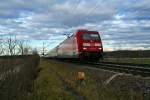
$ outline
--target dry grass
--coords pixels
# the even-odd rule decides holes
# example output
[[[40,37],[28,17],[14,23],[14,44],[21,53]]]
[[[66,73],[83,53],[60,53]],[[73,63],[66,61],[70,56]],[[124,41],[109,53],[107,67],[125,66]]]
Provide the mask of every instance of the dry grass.
[[[41,70],[38,77],[35,81],[34,84],[35,84],[34,91],[32,96],[32,100],[82,100],[92,100],[90,99],[97,100],[142,100],[143,98],[143,93],[142,89],[143,84],[147,81],[149,84],[150,82],[144,79],[140,77],[134,77],[130,75],[127,75],[119,76],[113,80],[106,86],[104,83],[107,79],[113,75],[114,73],[109,72],[101,70],[102,71],[90,70],[86,69],[81,66],[74,65],[56,61],[48,60],[41,60],[39,68],[41,69]],[[81,84],[80,83],[77,79],[77,75],[79,71],[84,71],[86,76],[86,77],[85,81]]]
[[[27,100],[28,97],[32,91],[33,81],[36,78],[37,74],[37,67],[39,59],[39,57],[37,56],[30,56],[26,57],[22,56],[23,57],[1,57],[0,60],[0,99],[3,100]]]
[[[52,64],[46,61],[46,62],[42,60],[39,65],[39,67],[41,70],[39,73],[38,77],[37,78],[34,83],[34,89],[33,93],[31,97],[31,100],[75,100],[75,99],[69,91],[67,91],[67,90],[62,82],[63,82],[60,78],[55,71],[52,66],[56,66]]]

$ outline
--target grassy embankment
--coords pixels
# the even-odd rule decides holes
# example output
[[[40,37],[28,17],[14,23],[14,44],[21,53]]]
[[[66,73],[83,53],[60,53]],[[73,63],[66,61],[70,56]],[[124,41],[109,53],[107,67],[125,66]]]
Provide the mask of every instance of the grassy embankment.
[[[35,56],[37,55],[33,56],[8,56],[0,57],[0,100],[27,100],[31,93],[32,92],[33,82],[36,77],[38,72],[37,71],[37,67],[39,60],[39,56]]]
[[[41,60],[40,63],[39,68],[41,69],[37,78],[34,82],[34,87],[32,96],[32,100],[142,100],[143,96],[143,94],[140,86],[146,81],[140,77],[134,77],[129,75],[125,76],[124,75],[120,76],[119,76],[113,80],[108,84],[104,84],[106,80],[107,80],[115,73],[107,72],[102,70],[100,71],[84,69],[83,66],[78,66],[70,64],[66,64],[62,62],[53,61],[49,60]],[[77,75],[78,71],[84,71],[86,75],[86,79],[84,83],[80,84],[77,80]]]

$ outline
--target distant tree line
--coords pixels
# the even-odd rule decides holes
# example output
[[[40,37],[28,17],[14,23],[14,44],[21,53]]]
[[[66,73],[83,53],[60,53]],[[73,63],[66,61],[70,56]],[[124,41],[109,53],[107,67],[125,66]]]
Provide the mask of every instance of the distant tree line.
[[[129,50],[119,50],[121,51],[116,51],[106,52],[104,53],[104,57],[107,57],[110,58],[108,57],[119,58],[123,57],[128,58],[150,58],[150,50],[137,50],[133,51]]]

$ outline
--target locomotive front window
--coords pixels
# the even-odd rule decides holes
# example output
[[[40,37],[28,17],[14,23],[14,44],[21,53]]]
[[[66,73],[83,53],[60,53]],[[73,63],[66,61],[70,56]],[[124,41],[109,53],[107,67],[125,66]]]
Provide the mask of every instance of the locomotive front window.
[[[99,34],[92,34],[84,33],[86,34],[82,34],[83,41],[84,40],[98,40],[96,41],[100,40]]]

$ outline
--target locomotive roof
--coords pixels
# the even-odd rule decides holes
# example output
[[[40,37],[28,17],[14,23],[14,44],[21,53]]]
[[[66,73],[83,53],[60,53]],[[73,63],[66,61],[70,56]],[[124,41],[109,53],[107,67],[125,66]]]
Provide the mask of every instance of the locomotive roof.
[[[97,32],[99,31],[94,31],[83,29],[78,29],[77,32]]]

